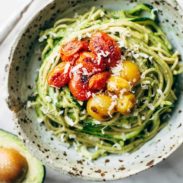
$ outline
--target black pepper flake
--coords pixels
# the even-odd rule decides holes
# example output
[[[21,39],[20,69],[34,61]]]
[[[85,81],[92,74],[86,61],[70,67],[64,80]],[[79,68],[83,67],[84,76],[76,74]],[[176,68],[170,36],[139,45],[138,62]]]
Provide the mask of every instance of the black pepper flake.
[[[149,167],[153,166],[154,162],[154,160],[149,161],[146,165],[147,166],[151,166]]]
[[[109,163],[110,161],[111,160],[107,159],[106,158],[105,163]]]
[[[150,156],[150,155],[149,154],[144,157],[146,158]]]
[[[78,171],[79,170],[75,167],[72,167],[73,172],[74,171]]]
[[[72,176],[76,175],[72,172],[70,171],[67,173],[70,174]]]
[[[63,155],[66,156],[67,156],[67,154],[64,150]]]
[[[19,70],[19,66],[16,66],[15,69],[17,72]]]
[[[100,174],[103,178],[105,175],[105,173],[103,172]]]
[[[122,167],[118,168],[119,171],[122,171],[126,169],[124,166],[120,166]]]
[[[182,126],[181,122],[177,128],[180,128]]]
[[[157,1],[154,1],[155,4],[159,5],[161,4]]]
[[[94,172],[99,173],[103,172],[99,169]]]
[[[5,66],[5,72],[9,71],[8,70],[9,66],[7,63]]]
[[[28,89],[32,89],[32,86],[30,85],[27,86]]]
[[[78,160],[77,163],[83,165],[83,161],[82,160]]]

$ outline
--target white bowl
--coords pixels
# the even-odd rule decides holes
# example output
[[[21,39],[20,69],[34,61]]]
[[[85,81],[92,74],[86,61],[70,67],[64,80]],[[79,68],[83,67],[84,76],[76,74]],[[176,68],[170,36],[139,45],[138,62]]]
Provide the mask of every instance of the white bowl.
[[[77,152],[72,148],[68,149],[60,143],[59,139],[52,136],[50,132],[46,130],[44,126],[38,123],[34,110],[30,109],[26,109],[25,104],[27,97],[33,92],[30,86],[34,86],[34,81],[37,74],[37,70],[40,66],[38,39],[40,28],[42,28],[53,22],[57,15],[61,15],[61,12],[71,6],[75,6],[79,1],[73,0],[74,1],[56,0],[55,2],[50,4],[37,14],[19,36],[12,50],[8,81],[8,105],[15,115],[15,124],[20,136],[31,151],[38,158],[44,163],[57,171],[81,177],[92,180],[110,180],[123,178],[141,171],[153,166],[167,157],[181,145],[183,141],[183,100],[182,89],[183,83],[182,76],[179,77],[178,86],[180,93],[176,107],[167,126],[162,130],[151,140],[138,150],[129,154],[128,153],[121,155],[111,155],[104,157],[92,162],[86,160],[79,156]],[[150,3],[155,7],[160,10],[160,18],[162,27],[168,36],[175,48],[183,55],[183,15],[180,15],[182,11],[176,2],[169,0],[169,3],[162,1],[161,2],[152,0],[147,1],[141,0],[97,0],[92,0],[88,1],[84,1],[86,8],[95,5],[115,9],[127,9],[132,7],[139,3]]]

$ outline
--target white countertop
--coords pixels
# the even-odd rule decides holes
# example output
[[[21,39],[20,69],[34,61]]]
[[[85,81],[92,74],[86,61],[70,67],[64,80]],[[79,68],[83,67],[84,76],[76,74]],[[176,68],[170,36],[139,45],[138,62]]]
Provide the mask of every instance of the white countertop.
[[[20,12],[21,9],[29,2],[31,2],[30,6],[26,10],[22,15],[18,15],[17,21],[12,23],[14,27],[13,31],[10,30],[11,32],[2,44],[0,44],[0,105],[1,103],[0,110],[0,128],[10,131],[14,132],[12,116],[7,107],[4,99],[5,97],[3,92],[4,82],[3,74],[5,66],[8,62],[8,58],[12,44],[25,21],[27,21],[32,13],[38,11],[40,8],[51,0],[31,0],[0,0],[0,34],[6,24],[7,26],[7,22],[11,22],[11,17],[17,16],[16,12]],[[112,182],[119,183],[147,183],[145,182],[152,183],[158,182],[163,183],[183,183],[183,146],[182,146],[167,159],[156,166],[150,169],[125,179],[117,181]],[[75,178],[62,175],[58,175],[48,170],[47,172],[46,183],[76,183],[87,182]],[[183,3],[183,0],[179,0],[181,2]]]

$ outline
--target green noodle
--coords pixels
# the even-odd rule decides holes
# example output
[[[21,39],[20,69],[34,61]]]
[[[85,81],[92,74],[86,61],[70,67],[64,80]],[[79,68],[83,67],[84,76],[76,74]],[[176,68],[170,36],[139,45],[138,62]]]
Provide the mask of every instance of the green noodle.
[[[158,24],[157,11],[147,4],[141,4],[128,11],[122,10],[118,11],[106,10],[94,7],[89,11],[82,15],[72,18],[64,18],[57,21],[53,27],[41,33],[41,40],[46,38],[46,45],[42,53],[42,63],[36,83],[37,84],[36,110],[39,117],[43,120],[46,127],[51,130],[65,142],[76,147],[77,150],[84,156],[91,159],[96,159],[109,153],[119,154],[136,150],[146,142],[156,135],[168,119],[168,114],[172,111],[176,98],[173,89],[174,79],[174,75],[182,72],[177,52],[173,53],[171,45],[162,31]],[[58,51],[61,45],[74,38],[84,38],[89,36],[93,32],[98,30],[106,32],[118,42],[123,36],[124,46],[122,48],[123,56],[127,59],[134,60],[138,65],[142,74],[140,84],[134,89],[137,100],[136,107],[130,115],[126,116],[120,114],[116,114],[108,121],[100,123],[89,116],[85,109],[85,102],[80,102],[75,100],[67,87],[59,89],[50,87],[47,83],[47,73],[60,62],[60,58]]]

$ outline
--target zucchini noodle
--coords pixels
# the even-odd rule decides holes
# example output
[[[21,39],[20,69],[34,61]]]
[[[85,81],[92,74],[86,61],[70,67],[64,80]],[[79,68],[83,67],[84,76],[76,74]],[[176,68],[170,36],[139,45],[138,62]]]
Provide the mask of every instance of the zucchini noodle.
[[[89,11],[82,15],[77,15],[72,18],[63,18],[59,20],[49,29],[41,33],[40,41],[46,40],[46,45],[42,53],[42,62],[38,77],[36,81],[36,100],[34,101],[35,107],[38,117],[42,119],[47,129],[50,130],[63,141],[76,148],[78,152],[87,158],[92,159],[96,159],[111,153],[118,154],[134,151],[142,146],[146,142],[156,135],[161,128],[166,124],[168,117],[174,106],[176,98],[174,91],[174,84],[175,76],[183,71],[179,61],[179,56],[177,52],[174,53],[171,45],[159,25],[159,21],[157,15],[157,11],[151,6],[147,4],[140,4],[132,9],[116,11],[92,7]],[[110,35],[115,41],[119,43],[122,53],[123,60],[133,60],[139,67],[141,74],[141,81],[134,89],[137,101],[135,108],[129,115],[124,115],[117,113],[108,121],[102,122],[96,121],[87,114],[86,109],[86,103],[76,100],[69,91],[68,87],[64,87],[60,89],[51,87],[47,84],[47,76],[50,70],[60,63],[60,57],[59,52],[60,46],[69,41],[76,38],[78,39],[89,38],[94,31],[103,31]]]

